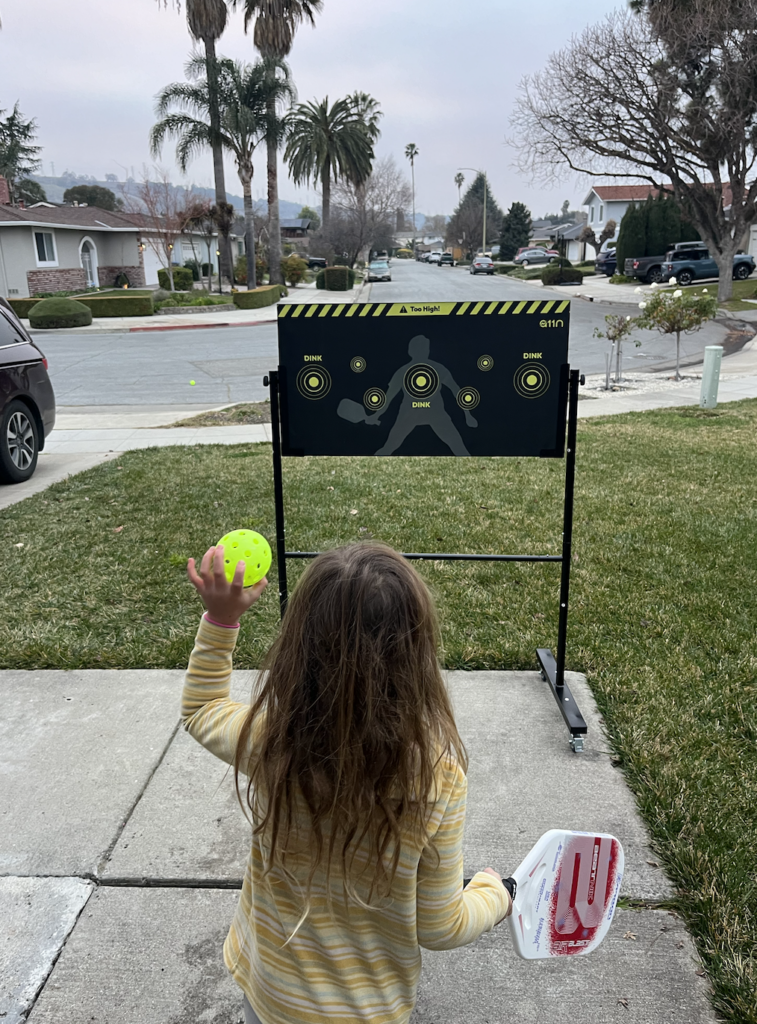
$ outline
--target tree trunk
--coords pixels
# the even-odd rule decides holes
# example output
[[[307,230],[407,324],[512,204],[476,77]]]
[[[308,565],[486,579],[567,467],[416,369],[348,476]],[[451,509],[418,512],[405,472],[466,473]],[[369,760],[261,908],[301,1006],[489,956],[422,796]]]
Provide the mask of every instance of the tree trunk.
[[[330,162],[326,161],[322,173],[322,225],[324,233],[328,230],[330,215],[330,193],[331,189],[330,168]]]
[[[171,293],[175,291],[175,287],[171,259],[172,254],[170,250],[167,250],[167,271],[169,279],[170,289]]]
[[[207,284],[208,294],[212,293],[212,253],[211,249],[212,245],[212,238],[207,238],[208,256],[208,263]]]
[[[212,148],[216,204],[227,203],[223,157],[223,148],[220,141],[220,113],[218,92],[215,40],[207,37],[204,41],[206,56],[206,69],[209,91],[209,111],[213,140]],[[219,281],[225,278],[231,285],[232,282],[232,268],[231,243],[229,238],[222,238],[219,234]]]
[[[721,303],[732,298],[733,290],[733,259],[739,244],[736,239],[728,239],[728,244],[724,246],[724,250],[722,255],[713,252],[719,270],[718,289],[718,302]]]
[[[269,242],[269,284],[284,284],[281,269],[281,240],[278,189],[277,164],[278,148],[274,140],[268,138],[267,143],[267,166],[268,208]],[[268,100],[268,118],[275,118],[276,113],[274,100]]]
[[[247,286],[249,291],[257,287],[256,276],[256,259],[254,237],[253,207],[251,189],[251,176],[246,175],[242,180],[245,217],[245,241],[247,256]]]

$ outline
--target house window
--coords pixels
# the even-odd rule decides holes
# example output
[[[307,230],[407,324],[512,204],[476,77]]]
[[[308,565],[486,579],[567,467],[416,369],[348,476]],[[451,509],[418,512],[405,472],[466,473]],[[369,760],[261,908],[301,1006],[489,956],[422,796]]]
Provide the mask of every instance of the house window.
[[[240,256],[244,255],[244,241],[240,239],[237,243],[238,251],[238,255]]]
[[[599,208],[599,221],[600,225],[603,221],[603,218],[604,206],[601,204]]]
[[[593,204],[590,207],[590,223],[594,223],[595,212],[595,208]]]
[[[39,231],[34,233],[37,262],[37,266],[57,266],[57,258],[54,235],[50,232]]]

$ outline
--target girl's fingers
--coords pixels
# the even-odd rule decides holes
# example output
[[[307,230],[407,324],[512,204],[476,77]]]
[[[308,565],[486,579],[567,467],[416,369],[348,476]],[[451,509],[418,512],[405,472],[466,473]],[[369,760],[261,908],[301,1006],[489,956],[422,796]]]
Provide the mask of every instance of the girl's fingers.
[[[239,561],[236,566],[234,576],[231,586],[235,593],[241,593],[243,589],[243,584],[246,567],[245,562]]]
[[[220,582],[221,578],[225,578],[224,549],[222,545],[219,545],[214,549],[215,553],[213,559],[213,571],[218,582]]]
[[[211,547],[206,552],[202,559],[200,570],[200,573],[203,578],[209,575],[211,560],[213,557],[215,551],[215,547]]]
[[[199,590],[203,588],[203,583],[196,571],[195,564],[195,560],[189,557],[187,565],[187,573],[191,583]]]

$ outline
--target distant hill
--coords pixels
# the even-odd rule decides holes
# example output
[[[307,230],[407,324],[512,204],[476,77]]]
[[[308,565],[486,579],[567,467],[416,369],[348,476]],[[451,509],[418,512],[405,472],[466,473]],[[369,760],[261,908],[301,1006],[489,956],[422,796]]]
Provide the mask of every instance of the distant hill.
[[[90,176],[68,173],[56,177],[40,175],[29,175],[32,179],[38,182],[44,189],[49,201],[55,203],[63,203],[63,193],[70,187],[83,184],[97,185],[111,190],[118,198],[125,194],[136,198],[138,183],[131,178],[123,182],[97,179]],[[285,219],[297,217],[303,204],[280,199],[279,204],[280,217]],[[216,199],[214,189],[193,185],[188,190],[182,186],[175,186],[176,190],[212,200]],[[243,197],[227,192],[227,200],[242,213],[244,208]],[[262,213],[267,212],[267,202],[263,200],[255,203],[256,210]]]

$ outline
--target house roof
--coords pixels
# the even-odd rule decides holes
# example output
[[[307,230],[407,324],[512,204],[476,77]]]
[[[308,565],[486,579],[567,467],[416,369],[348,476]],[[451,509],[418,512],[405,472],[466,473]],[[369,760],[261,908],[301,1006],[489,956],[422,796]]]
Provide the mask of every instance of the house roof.
[[[559,235],[562,239],[569,240],[573,240],[578,239],[586,226],[582,221],[581,223],[572,225],[563,230],[562,226],[558,225],[553,228],[550,237],[555,238]]]
[[[33,226],[46,226],[65,229],[113,230],[118,231],[134,231],[137,226],[121,214],[117,214],[94,207],[66,207],[24,209],[2,205],[0,209],[0,226],[26,224]]]
[[[602,201],[635,201],[646,200],[649,195],[656,195],[658,190],[650,185],[638,184],[636,185],[600,185],[592,186],[582,204],[587,206],[590,201],[592,193],[596,194]]]
[[[304,218],[300,219],[280,219],[280,228],[308,230],[312,222],[309,218]]]

